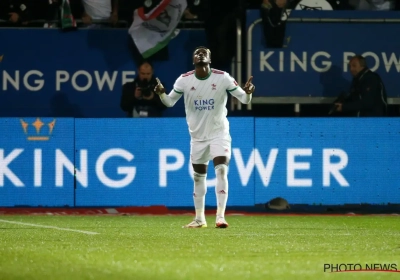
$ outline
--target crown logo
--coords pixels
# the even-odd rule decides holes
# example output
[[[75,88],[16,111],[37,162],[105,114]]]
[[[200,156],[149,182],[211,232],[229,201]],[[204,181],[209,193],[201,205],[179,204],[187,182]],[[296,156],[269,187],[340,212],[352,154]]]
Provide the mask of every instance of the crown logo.
[[[0,62],[2,62],[4,55],[1,55],[0,58]]]
[[[49,140],[50,136],[52,133],[55,126],[56,119],[55,119],[51,122],[46,124],[41,121],[38,117],[31,125],[35,128],[36,134],[37,135],[33,135],[28,133],[29,123],[26,122],[22,119],[20,119],[21,124],[24,132],[27,136],[28,141],[45,141]],[[49,129],[47,134],[41,133],[42,129],[44,125],[47,125]]]

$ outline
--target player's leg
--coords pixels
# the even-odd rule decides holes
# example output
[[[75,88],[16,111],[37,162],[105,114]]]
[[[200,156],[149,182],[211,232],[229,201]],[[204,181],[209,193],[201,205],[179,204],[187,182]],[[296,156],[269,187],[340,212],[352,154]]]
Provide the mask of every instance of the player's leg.
[[[228,197],[228,168],[231,155],[231,139],[218,139],[212,142],[210,150],[213,157],[213,161],[216,175],[216,181],[217,181],[215,189],[217,202],[216,225],[217,228],[225,228],[229,226],[225,219],[225,213]]]
[[[200,221],[205,222],[205,196],[207,192],[207,186],[206,182],[207,174],[207,168],[208,166],[204,164],[192,164],[194,172],[193,177],[194,175],[194,186],[193,197],[195,209],[196,216],[196,220]]]
[[[191,228],[196,228],[207,227],[205,216],[205,197],[207,190],[206,180],[207,176],[207,170],[209,159],[209,147],[208,143],[200,142],[195,142],[191,141],[191,150],[190,155],[194,173],[193,172],[194,181],[193,200],[196,214],[195,219],[184,227]]]

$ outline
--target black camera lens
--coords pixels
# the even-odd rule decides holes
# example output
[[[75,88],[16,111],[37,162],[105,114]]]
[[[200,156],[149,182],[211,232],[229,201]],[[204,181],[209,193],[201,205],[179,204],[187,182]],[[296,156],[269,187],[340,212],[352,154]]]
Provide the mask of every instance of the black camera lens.
[[[151,96],[152,91],[151,84],[148,80],[139,80],[137,84],[138,87],[140,87],[142,96],[147,97]]]
[[[148,97],[151,95],[151,91],[150,87],[146,87],[148,88],[141,88],[141,92],[143,96]]]

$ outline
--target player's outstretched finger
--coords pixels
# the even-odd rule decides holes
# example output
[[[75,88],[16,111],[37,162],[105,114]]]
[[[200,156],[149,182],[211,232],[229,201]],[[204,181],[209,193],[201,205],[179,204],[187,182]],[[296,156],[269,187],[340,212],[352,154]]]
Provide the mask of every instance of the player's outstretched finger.
[[[246,85],[250,85],[252,81],[253,77],[252,75],[248,80],[246,84]]]
[[[157,84],[160,85],[161,85],[161,83],[159,79],[157,78],[156,77]]]

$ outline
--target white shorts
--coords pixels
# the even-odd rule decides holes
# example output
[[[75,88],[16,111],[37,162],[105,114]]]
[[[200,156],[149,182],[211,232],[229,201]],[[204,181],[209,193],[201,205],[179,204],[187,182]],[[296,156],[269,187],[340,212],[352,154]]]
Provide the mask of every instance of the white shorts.
[[[215,158],[215,157],[224,156],[230,159],[231,157],[231,136],[222,136],[224,137],[216,138],[211,140],[199,141],[191,141],[190,146],[190,155],[192,164],[203,164],[208,165],[209,161]]]

